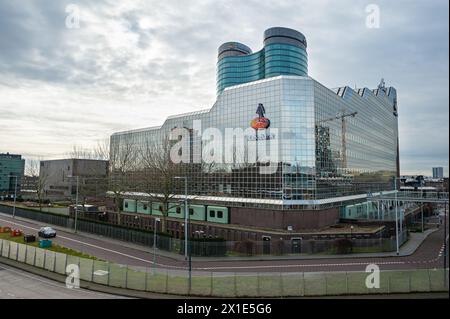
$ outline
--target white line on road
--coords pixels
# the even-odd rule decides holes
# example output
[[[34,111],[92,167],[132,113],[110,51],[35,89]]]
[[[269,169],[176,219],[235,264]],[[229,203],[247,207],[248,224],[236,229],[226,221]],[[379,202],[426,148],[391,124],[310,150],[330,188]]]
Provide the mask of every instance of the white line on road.
[[[325,264],[327,263],[317,264],[295,264],[273,265],[262,265],[240,266],[226,266],[204,267],[196,267],[192,270],[216,270],[239,269],[252,269],[289,268],[324,267],[360,266],[369,265],[372,262],[351,262],[349,263],[333,263]],[[58,237],[102,250],[137,260],[153,265],[153,262],[145,259],[130,255],[114,250],[88,243],[78,240],[63,236],[58,236]],[[436,261],[440,256],[436,257],[436,258],[424,261],[425,260],[417,261],[399,261],[377,262],[378,265],[392,265],[396,264],[398,265],[416,263],[430,263]],[[183,270],[187,269],[184,267],[155,263],[157,266],[170,268]],[[38,230],[38,229],[14,222],[8,220],[0,219],[2,221],[34,230]]]

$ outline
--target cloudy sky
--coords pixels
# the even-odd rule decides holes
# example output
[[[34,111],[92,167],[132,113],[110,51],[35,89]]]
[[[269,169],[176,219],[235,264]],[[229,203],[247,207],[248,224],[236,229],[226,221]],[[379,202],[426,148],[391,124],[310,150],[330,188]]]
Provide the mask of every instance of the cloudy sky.
[[[291,27],[304,33],[308,41],[309,75],[330,88],[344,85],[375,88],[383,76],[388,86],[396,86],[399,96],[401,167],[403,174],[414,173],[430,174],[432,166],[444,166],[448,177],[449,143],[449,59],[448,0],[384,1],[343,0],[335,1],[265,0],[229,1],[204,0],[194,1],[131,1],[0,0],[0,152],[22,153],[26,158],[58,158],[67,155],[74,145],[89,148],[115,131],[160,125],[168,115],[212,107],[215,99],[215,66],[218,46],[225,41],[241,41],[256,51],[262,48],[262,32],[270,26]],[[380,28],[366,28],[366,6],[374,3],[380,8]]]

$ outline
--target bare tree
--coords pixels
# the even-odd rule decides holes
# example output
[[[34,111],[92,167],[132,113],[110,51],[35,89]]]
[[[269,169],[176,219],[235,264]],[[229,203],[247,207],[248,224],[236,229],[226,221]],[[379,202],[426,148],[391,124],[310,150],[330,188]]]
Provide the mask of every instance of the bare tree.
[[[170,155],[173,142],[169,140],[168,136],[164,136],[161,141],[148,140],[140,150],[140,161],[142,172],[139,179],[140,180],[139,187],[143,191],[154,201],[161,203],[160,210],[162,214],[162,220],[161,227],[163,232],[167,232],[167,221],[168,213],[170,209],[179,205],[178,203],[173,203],[173,199],[176,194],[176,187],[180,184],[174,177],[181,175],[183,164],[177,164],[173,162]]]
[[[72,150],[65,155],[70,158],[82,159],[101,160],[108,160],[110,156],[110,144],[109,139],[103,139],[97,141],[97,146],[93,147],[86,148],[78,145],[73,145]]]
[[[40,211],[42,212],[42,204],[45,197],[45,188],[47,184],[48,178],[48,173],[40,169],[41,160],[29,160],[26,170],[26,175],[30,176],[35,179],[34,188],[38,202]]]
[[[114,143],[111,141],[109,161],[109,179],[108,190],[112,193],[114,200],[115,208],[118,218],[118,225],[121,221],[121,211],[122,205],[121,200],[125,192],[126,191],[131,189],[135,186],[134,177],[137,166],[137,151],[135,142],[125,138]]]

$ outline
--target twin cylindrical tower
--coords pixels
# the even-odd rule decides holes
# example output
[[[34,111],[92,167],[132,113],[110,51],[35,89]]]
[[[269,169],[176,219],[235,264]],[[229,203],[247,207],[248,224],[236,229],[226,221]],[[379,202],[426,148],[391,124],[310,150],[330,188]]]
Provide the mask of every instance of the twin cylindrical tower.
[[[307,44],[305,36],[301,33],[293,29],[278,27],[268,29],[264,33],[264,48],[255,53],[246,45],[236,42],[228,42],[221,45],[218,52],[217,75],[217,93],[219,94],[227,87],[281,75],[288,75],[307,76],[308,72],[307,67]]]

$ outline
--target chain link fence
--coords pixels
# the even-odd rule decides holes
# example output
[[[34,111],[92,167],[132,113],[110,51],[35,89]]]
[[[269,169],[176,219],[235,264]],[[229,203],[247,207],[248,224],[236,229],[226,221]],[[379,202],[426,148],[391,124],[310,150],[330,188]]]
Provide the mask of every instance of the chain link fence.
[[[182,268],[166,269],[129,266],[104,261],[82,258],[51,251],[5,240],[0,240],[0,256],[62,275],[69,275],[66,271],[68,265],[78,265],[80,280],[87,282],[91,282],[107,286],[134,290],[177,295],[186,295],[210,297],[282,297],[327,296],[377,294],[433,292],[448,291],[448,273],[441,269],[396,270],[381,271],[379,288],[367,288],[366,281],[369,273],[356,271],[348,272],[303,272],[297,273],[285,272],[238,273],[234,272],[193,271],[189,280],[188,272]]]

